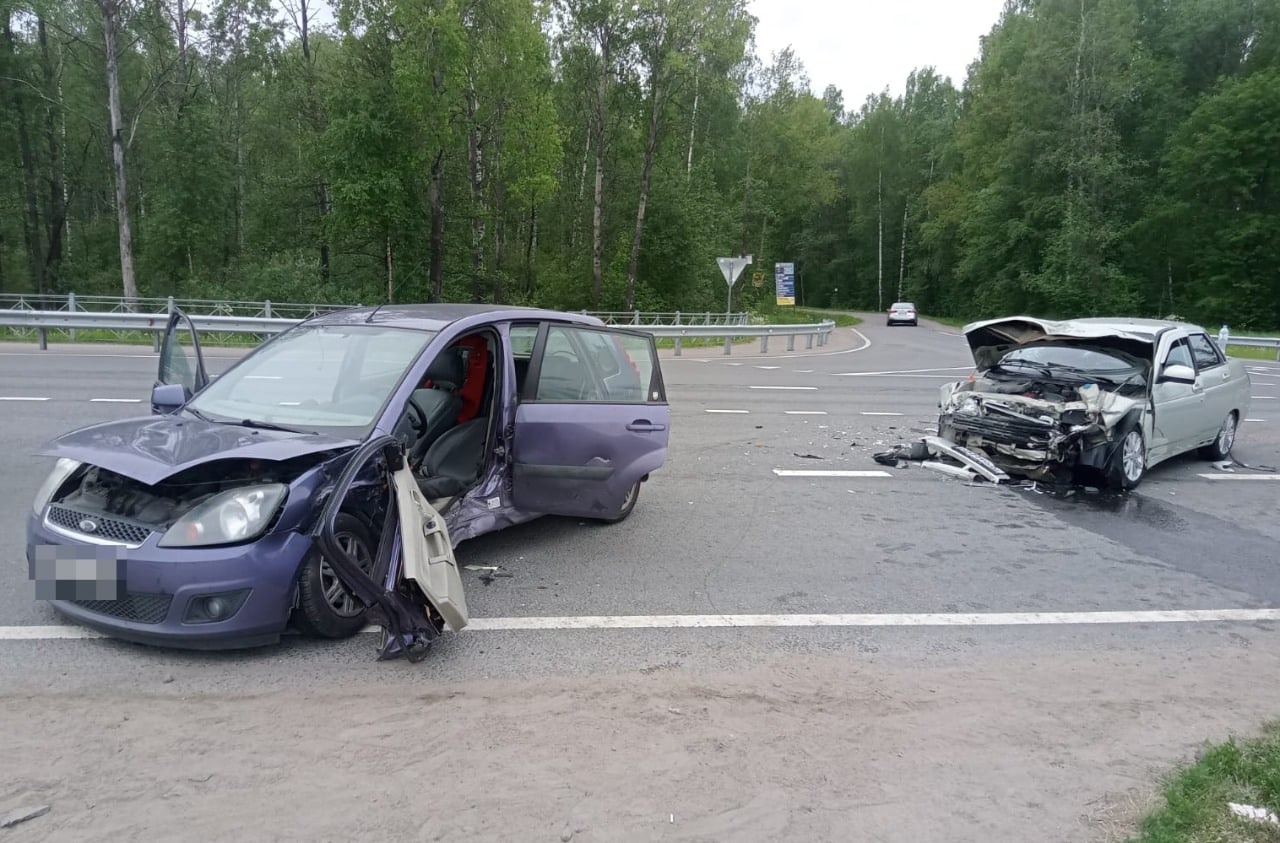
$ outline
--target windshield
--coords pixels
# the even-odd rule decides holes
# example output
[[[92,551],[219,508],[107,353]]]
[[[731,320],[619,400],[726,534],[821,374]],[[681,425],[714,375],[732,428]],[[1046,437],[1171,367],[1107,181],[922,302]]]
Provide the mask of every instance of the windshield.
[[[1046,342],[1017,347],[1003,356],[995,368],[1006,372],[1024,375],[1029,372],[1036,372],[1048,377],[1066,377],[1074,380],[1092,377],[1116,383],[1128,380],[1139,383],[1145,366],[1121,352],[1108,349],[1071,343]]]
[[[435,332],[380,326],[333,325],[296,328],[278,337],[216,379],[188,404],[188,409],[211,421],[236,423],[251,422],[343,436],[363,436],[376,421],[381,408]]]

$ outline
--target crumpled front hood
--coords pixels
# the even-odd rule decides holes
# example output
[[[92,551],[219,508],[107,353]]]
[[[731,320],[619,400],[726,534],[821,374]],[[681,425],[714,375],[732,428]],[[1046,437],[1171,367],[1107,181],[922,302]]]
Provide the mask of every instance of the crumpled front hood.
[[[280,461],[319,452],[345,449],[359,445],[357,441],[326,436],[249,428],[237,425],[206,422],[188,415],[161,415],[108,422],[73,431],[51,441],[39,454],[72,459],[99,466],[150,485],[189,468],[216,460],[233,459],[254,459]]]
[[[1046,340],[1096,341],[1098,346],[1114,348],[1145,359],[1152,357],[1153,339],[1148,333],[1123,330],[1123,322],[1096,324],[1080,321],[1054,321],[1025,316],[1018,316],[971,323],[963,329],[977,367],[985,372],[1011,349],[1021,345]]]

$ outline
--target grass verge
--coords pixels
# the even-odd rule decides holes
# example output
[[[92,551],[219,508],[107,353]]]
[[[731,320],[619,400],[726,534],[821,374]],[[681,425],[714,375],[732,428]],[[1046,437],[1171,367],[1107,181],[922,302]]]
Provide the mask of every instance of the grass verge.
[[[1229,809],[1229,803],[1258,807],[1280,815],[1280,725],[1279,721],[1266,725],[1258,738],[1244,740],[1233,739],[1205,751],[1197,763],[1181,770],[1166,784],[1163,792],[1165,804],[1141,822],[1138,836],[1129,838],[1129,843],[1280,843],[1280,825],[1238,817]]]
[[[1269,361],[1278,359],[1277,349],[1247,346],[1239,346],[1228,343],[1227,352],[1228,356],[1246,359],[1267,360]]]

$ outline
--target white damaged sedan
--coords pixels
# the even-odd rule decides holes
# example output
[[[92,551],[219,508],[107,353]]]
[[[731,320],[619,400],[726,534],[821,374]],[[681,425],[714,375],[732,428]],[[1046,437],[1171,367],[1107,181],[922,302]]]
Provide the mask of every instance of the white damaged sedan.
[[[978,370],[965,381],[946,384],[940,394],[939,437],[983,454],[1008,473],[1041,479],[1082,480],[1091,475],[1113,488],[1134,489],[1153,465],[1196,448],[1205,459],[1228,459],[1239,424],[1249,410],[1250,379],[1243,362],[1226,357],[1202,327],[1181,322],[1139,319],[1084,319],[1052,321],[1020,316],[971,323],[964,328]]]

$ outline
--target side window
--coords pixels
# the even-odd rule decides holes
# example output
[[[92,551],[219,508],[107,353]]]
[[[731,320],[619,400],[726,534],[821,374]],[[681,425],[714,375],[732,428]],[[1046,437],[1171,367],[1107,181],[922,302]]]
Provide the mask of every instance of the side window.
[[[547,333],[537,380],[535,400],[548,401],[601,401],[601,389],[590,367],[574,340],[574,331],[564,327],[550,326]]]
[[[638,384],[639,394],[633,399],[616,398],[612,400],[631,400],[647,402],[662,403],[666,401],[665,389],[656,357],[656,347],[652,338],[620,333],[613,333],[610,338],[616,345],[626,365],[623,369],[623,374]]]
[[[509,330],[509,334],[515,374],[515,387],[517,395],[524,395],[524,388],[526,383],[538,330],[538,324],[513,324]]]
[[[1189,348],[1185,339],[1178,339],[1170,350],[1165,361],[1165,366],[1181,365],[1194,369],[1195,365]]]
[[[1223,364],[1224,360],[1217,346],[1203,332],[1190,335],[1190,345],[1198,370],[1203,371]]]

